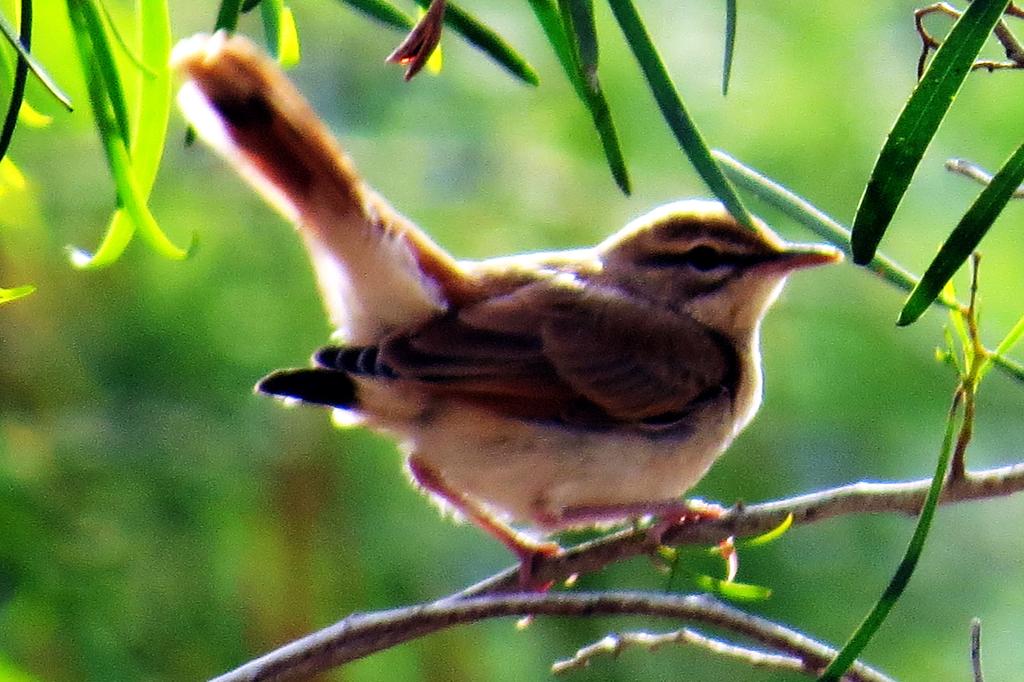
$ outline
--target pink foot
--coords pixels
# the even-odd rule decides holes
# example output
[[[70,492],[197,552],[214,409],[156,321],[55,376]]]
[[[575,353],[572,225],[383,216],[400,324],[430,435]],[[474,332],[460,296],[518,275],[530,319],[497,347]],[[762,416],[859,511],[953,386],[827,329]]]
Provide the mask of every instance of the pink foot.
[[[659,546],[663,544],[663,540],[667,532],[674,527],[682,524],[697,523],[705,519],[712,520],[721,517],[727,510],[720,505],[707,503],[697,500],[677,502],[674,507],[666,508],[658,513],[658,521],[647,530],[647,537],[654,545]]]

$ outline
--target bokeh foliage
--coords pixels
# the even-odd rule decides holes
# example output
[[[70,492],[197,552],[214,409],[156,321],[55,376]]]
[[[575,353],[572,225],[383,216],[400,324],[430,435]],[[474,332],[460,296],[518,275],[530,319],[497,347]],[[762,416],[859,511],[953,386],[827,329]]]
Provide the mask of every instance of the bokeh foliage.
[[[183,122],[172,114],[166,156],[148,205],[171,241],[182,245],[197,234],[201,245],[188,261],[169,262],[132,243],[113,269],[80,273],[69,268],[64,246],[87,243],[109,221],[115,197],[62,3],[38,3],[33,52],[78,105],[70,116],[30,77],[27,101],[54,121],[45,129],[18,128],[10,152],[28,183],[0,187],[0,285],[34,282],[36,294],[0,307],[0,665],[31,679],[203,678],[347,613],[440,597],[507,564],[508,556],[478,531],[441,520],[404,482],[392,443],[360,431],[335,431],[320,411],[288,410],[249,393],[254,380],[275,367],[300,364],[329,335],[302,251],[286,227],[203,149],[182,149]],[[402,84],[400,71],[381,62],[400,36],[331,1],[292,3],[304,50],[294,77],[333,126],[371,183],[461,257],[590,244],[658,202],[707,192],[667,130],[606,5],[595,2],[601,81],[632,176],[632,198],[615,190],[589,116],[526,3],[464,1],[464,5],[513,43],[542,76],[538,88],[525,87],[458,39],[446,38],[443,74]],[[829,1],[817,8],[742,6],[729,96],[720,96],[724,8],[697,2],[637,2],[669,70],[708,141],[774,176],[849,224],[881,143],[914,86],[918,45],[907,4],[867,8]],[[892,328],[903,296],[849,265],[797,277],[765,326],[767,397],[762,413],[695,493],[725,502],[788,495],[860,478],[921,477],[931,471],[954,378],[931,357],[945,317],[933,313],[908,331]],[[1005,680],[1021,667],[1021,539],[1009,522],[1024,504],[1010,499],[940,511],[918,575],[865,657],[902,679],[945,679],[966,670],[967,622],[977,614],[986,626],[986,671]],[[741,579],[773,587],[775,595],[756,609],[836,643],[843,641],[884,586],[911,531],[908,519],[864,517],[801,529],[744,556]],[[1013,72],[971,75],[925,156],[884,246],[911,270],[923,271],[978,189],[942,170],[945,157],[966,155],[993,168],[1021,144],[1007,120],[1024,86]],[[549,662],[624,622],[538,622],[523,633],[498,622],[448,633],[383,654],[336,673],[338,679],[538,679]],[[982,326],[994,346],[1020,313],[1014,291],[1023,249],[1011,230],[1022,209],[1011,204],[983,243]],[[970,462],[980,465],[1011,461],[1020,439],[1020,387],[994,374],[979,398],[978,437]],[[595,679],[680,677],[756,679],[757,672],[686,650],[632,655],[580,676]],[[585,586],[663,586],[664,578],[642,561],[585,579]],[[171,3],[171,36],[211,28],[217,7]],[[134,34],[133,3],[109,2],[112,19],[129,40]],[[762,204],[750,203],[789,238],[808,234]],[[260,16],[244,15],[238,29],[261,36]],[[127,103],[144,80],[125,79]]]

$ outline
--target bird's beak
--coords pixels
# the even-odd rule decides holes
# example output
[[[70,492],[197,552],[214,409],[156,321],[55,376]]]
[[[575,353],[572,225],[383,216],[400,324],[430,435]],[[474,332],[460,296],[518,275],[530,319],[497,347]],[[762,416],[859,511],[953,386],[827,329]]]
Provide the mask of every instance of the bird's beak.
[[[763,271],[774,272],[785,274],[795,270],[840,262],[843,260],[843,252],[831,246],[822,244],[788,244],[785,249],[762,262],[758,267]]]

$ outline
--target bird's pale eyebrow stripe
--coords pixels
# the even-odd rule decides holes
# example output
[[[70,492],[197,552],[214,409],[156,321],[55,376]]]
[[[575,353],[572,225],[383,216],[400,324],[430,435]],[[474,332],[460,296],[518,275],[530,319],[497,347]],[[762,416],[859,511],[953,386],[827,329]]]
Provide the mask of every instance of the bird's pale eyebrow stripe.
[[[731,246],[743,249],[764,249],[764,245],[761,239],[754,234],[742,228],[735,230],[726,230],[719,226],[706,226],[699,221],[683,219],[656,228],[661,238],[670,241],[676,241],[685,240],[698,246],[706,241],[713,241],[718,244]]]

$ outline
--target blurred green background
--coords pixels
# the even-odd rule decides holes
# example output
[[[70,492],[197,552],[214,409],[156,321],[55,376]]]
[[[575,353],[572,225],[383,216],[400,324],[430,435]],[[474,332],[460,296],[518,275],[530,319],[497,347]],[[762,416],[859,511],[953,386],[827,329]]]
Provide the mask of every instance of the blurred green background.
[[[479,530],[442,519],[406,482],[393,443],[362,430],[336,430],[321,410],[284,408],[250,391],[257,378],[278,367],[301,365],[329,333],[303,251],[290,229],[204,148],[182,148],[183,122],[177,114],[150,206],[178,244],[198,234],[199,252],[183,264],[165,261],[136,242],[111,269],[80,273],[69,266],[65,246],[95,248],[113,208],[113,192],[66,31],[63,2],[37,7],[36,53],[79,103],[74,115],[61,114],[33,84],[29,100],[56,117],[47,130],[18,129],[11,155],[28,176],[29,190],[0,193],[0,287],[34,282],[36,294],[0,308],[0,678],[29,680],[198,679],[208,677],[353,612],[388,608],[444,596],[509,565],[509,554]],[[633,175],[635,195],[625,198],[614,188],[586,113],[570,89],[525,2],[464,1],[526,55],[543,77],[537,89],[522,86],[457,38],[446,36],[444,72],[402,83],[401,70],[382,62],[401,37],[330,0],[293,0],[305,58],[292,75],[337,133],[370,183],[453,252],[467,258],[591,244],[662,201],[707,194],[665,128],[604,4],[597,3],[603,77]],[[787,184],[842,220],[849,221],[883,138],[914,84],[918,49],[909,3],[743,3],[731,94],[719,94],[724,9],[719,2],[638,2],[688,106],[710,142]],[[946,318],[935,309],[910,330],[893,327],[902,295],[850,264],[796,275],[764,326],[766,400],[760,415],[692,494],[726,503],[788,496],[861,479],[888,480],[931,475],[955,378],[933,358]],[[969,619],[982,618],[985,668],[992,679],[1014,679],[1024,665],[1024,536],[1019,532],[1024,496],[941,509],[918,573],[864,658],[902,680],[967,679]],[[912,518],[863,516],[797,528],[772,545],[742,553],[740,579],[773,587],[773,598],[747,607],[836,644],[844,641],[885,586],[913,530]],[[979,188],[942,170],[943,159],[960,155],[994,168],[1019,144],[1020,73],[973,74],[931,147],[882,249],[919,273]],[[643,621],[539,619],[523,632],[504,620],[453,630],[382,653],[330,674],[337,680],[545,680],[551,662],[615,629],[672,627]],[[1010,205],[983,246],[983,333],[993,345],[1020,314],[1021,207]],[[574,679],[788,679],[686,648],[601,660]],[[1023,387],[994,372],[983,387],[971,466],[992,466],[1021,459]],[[580,580],[581,589],[664,587],[665,577],[642,559]],[[212,27],[216,4],[176,2],[170,8],[177,38]],[[752,201],[752,207],[790,239],[809,239],[808,234]],[[130,3],[109,3],[126,31]],[[240,29],[259,38],[258,17],[250,16]]]

